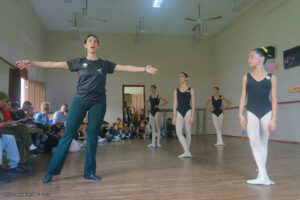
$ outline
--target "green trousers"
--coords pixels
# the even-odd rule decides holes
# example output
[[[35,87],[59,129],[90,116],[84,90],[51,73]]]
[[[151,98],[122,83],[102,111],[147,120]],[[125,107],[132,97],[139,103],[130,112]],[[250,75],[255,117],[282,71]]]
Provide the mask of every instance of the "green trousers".
[[[52,158],[48,167],[47,174],[55,175],[60,173],[65,161],[68,150],[73,139],[79,127],[86,115],[88,110],[88,122],[87,141],[86,150],[84,171],[84,175],[87,176],[91,174],[95,174],[96,170],[96,154],[98,139],[98,134],[100,130],[105,114],[106,110],[106,100],[102,101],[89,101],[78,97],[74,97],[74,98],[69,111],[66,123],[65,131],[63,136],[60,140],[55,152]]]

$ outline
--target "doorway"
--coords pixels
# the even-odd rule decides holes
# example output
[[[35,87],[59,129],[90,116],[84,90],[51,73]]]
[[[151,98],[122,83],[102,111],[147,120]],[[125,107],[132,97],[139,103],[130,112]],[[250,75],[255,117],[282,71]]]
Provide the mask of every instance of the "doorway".
[[[125,122],[132,123],[132,117],[133,119],[132,113],[136,113],[137,115],[138,116],[142,115],[145,116],[145,86],[143,85],[123,85],[122,95],[123,99],[123,123]],[[140,120],[139,117],[138,118],[138,120]]]

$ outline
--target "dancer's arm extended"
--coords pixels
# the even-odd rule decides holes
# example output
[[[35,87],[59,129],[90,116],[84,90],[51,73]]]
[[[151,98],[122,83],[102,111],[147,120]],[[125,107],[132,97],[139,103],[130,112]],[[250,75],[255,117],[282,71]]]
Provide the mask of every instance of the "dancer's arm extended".
[[[271,82],[271,92],[272,108],[272,118],[268,126],[269,133],[270,132],[271,132],[275,130],[276,129],[277,115],[277,108],[278,104],[277,97],[277,77],[274,75],[272,75]]]
[[[43,68],[53,68],[68,69],[68,66],[66,61],[59,62],[55,62],[49,61],[43,62],[28,60],[22,60],[16,62],[18,68],[23,69],[28,67],[31,66]],[[148,65],[145,67],[139,67],[128,65],[121,65],[117,64],[115,70],[116,71],[136,72],[146,72],[150,74],[155,74],[157,71],[158,70],[150,65]]]
[[[242,86],[242,90],[240,99],[239,110],[239,114],[240,124],[245,131],[246,129],[246,120],[243,114],[244,106],[245,106],[246,94],[247,78],[247,77],[245,74],[243,77]]]
[[[145,67],[140,67],[128,65],[121,65],[117,64],[115,70],[115,71],[132,72],[146,72],[150,74],[154,74],[159,70],[155,68],[150,65],[148,65]]]
[[[44,62],[37,61],[27,60],[16,61],[17,66],[19,69],[23,69],[28,67],[31,66],[43,68],[53,68],[68,69],[67,61],[57,62],[48,61]]]
[[[300,92],[300,84],[298,84],[294,86],[288,90],[289,93],[293,93]]]

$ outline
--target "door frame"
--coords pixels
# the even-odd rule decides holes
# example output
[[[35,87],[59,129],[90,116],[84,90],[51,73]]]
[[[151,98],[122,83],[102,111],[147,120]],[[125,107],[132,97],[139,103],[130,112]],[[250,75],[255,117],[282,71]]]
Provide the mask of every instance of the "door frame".
[[[122,115],[123,119],[122,120],[124,124],[125,115],[124,110],[125,107],[124,106],[125,94],[124,96],[125,88],[126,87],[142,87],[143,89],[144,103],[145,101],[145,94],[146,96],[145,91],[145,85],[128,84],[127,84],[124,84],[122,87]],[[144,114],[146,113],[145,104],[144,105]]]

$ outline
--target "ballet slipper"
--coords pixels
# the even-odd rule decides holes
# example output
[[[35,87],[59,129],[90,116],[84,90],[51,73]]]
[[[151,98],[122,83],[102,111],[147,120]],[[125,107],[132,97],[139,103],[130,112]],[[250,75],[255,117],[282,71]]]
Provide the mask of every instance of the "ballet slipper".
[[[149,144],[148,147],[155,147],[155,144]]]
[[[186,153],[184,153],[180,155],[179,154],[178,158],[184,158],[184,157]]]

